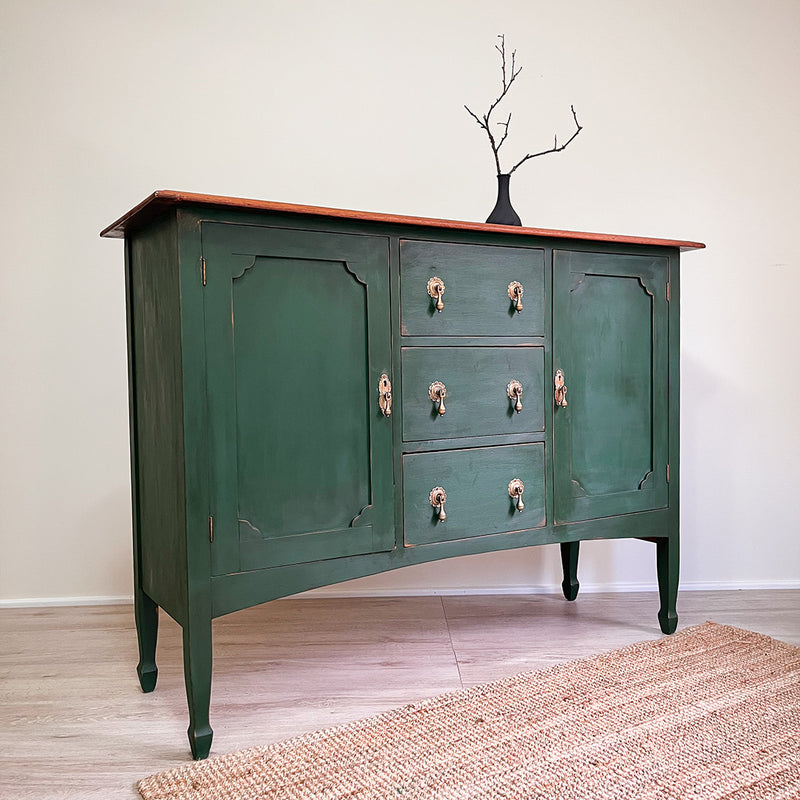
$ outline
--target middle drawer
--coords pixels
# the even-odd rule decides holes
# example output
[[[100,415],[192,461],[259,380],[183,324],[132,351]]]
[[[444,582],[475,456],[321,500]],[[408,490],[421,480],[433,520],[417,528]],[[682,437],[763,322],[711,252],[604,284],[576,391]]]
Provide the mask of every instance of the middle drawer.
[[[404,347],[401,352],[403,384],[402,399],[402,420],[403,442],[504,434],[543,432],[545,427],[543,394],[544,348],[537,346],[524,345],[509,347]]]

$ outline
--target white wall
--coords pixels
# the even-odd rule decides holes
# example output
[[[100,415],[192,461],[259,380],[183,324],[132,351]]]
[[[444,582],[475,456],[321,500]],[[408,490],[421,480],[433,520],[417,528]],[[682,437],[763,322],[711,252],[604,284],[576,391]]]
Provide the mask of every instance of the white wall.
[[[0,459],[0,599],[122,597],[131,593],[126,380],[121,242],[98,239],[98,230],[157,188],[481,221],[494,203],[494,172],[488,146],[461,104],[482,108],[496,93],[495,35],[504,31],[524,68],[507,106],[514,112],[507,156],[548,145],[554,132],[569,133],[573,102],[586,129],[565,153],[527,163],[512,178],[513,203],[527,225],[704,240],[709,249],[685,255],[683,286],[683,585],[688,586],[800,585],[800,530],[795,509],[800,468],[798,299],[800,295],[798,244],[800,153],[800,4],[795,0],[574,0],[568,4],[523,0],[276,2],[269,0],[143,0],[137,3],[2,0],[0,38],[0,253]],[[549,548],[440,562],[348,584],[339,591],[552,587],[560,581],[556,552]],[[654,584],[653,547],[641,542],[585,544],[581,569],[583,584],[621,588]]]

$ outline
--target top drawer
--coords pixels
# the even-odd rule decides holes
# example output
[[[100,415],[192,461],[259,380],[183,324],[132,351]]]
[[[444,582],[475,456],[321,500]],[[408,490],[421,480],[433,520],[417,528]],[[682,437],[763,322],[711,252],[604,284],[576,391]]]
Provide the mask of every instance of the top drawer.
[[[544,250],[536,249],[401,240],[400,245],[401,298],[401,334],[412,336],[542,336],[545,332],[544,317]],[[437,312],[437,298],[429,296],[428,285],[434,276],[444,284],[444,292],[441,297],[443,308]],[[513,281],[522,285],[522,310],[518,313],[508,290]]]

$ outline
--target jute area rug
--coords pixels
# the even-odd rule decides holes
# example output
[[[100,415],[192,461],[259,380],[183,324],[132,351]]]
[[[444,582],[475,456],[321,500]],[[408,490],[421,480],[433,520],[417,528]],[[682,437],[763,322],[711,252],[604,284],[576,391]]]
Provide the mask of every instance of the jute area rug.
[[[140,781],[138,788],[145,800],[462,800],[685,799],[800,798],[800,649],[752,632],[708,622],[655,641],[644,642],[598,656],[436,697],[353,723],[177,768]]]

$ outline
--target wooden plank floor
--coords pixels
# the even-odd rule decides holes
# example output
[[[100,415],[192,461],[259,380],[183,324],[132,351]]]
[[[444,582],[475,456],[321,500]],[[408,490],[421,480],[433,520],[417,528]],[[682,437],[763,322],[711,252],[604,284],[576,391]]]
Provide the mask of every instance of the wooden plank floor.
[[[215,650],[212,719],[215,734],[211,756],[352,720],[432,695],[660,636],[656,620],[657,600],[654,594],[589,594],[572,603],[551,595],[281,600],[220,619],[214,622]],[[159,676],[156,692],[145,696],[139,689],[135,672],[136,644],[131,606],[0,610],[0,799],[136,799],[135,780],[189,760],[179,626],[162,614],[158,652]],[[762,632],[800,645],[800,590],[682,593],[679,600],[680,628],[712,619]]]

